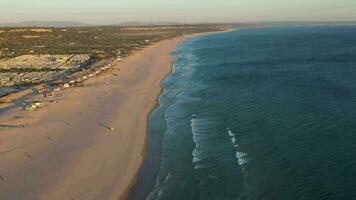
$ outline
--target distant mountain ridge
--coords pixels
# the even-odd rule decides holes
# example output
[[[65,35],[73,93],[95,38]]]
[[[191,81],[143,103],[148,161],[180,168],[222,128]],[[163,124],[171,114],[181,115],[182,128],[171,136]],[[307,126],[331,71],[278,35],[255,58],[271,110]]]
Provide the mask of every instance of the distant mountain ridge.
[[[0,23],[0,27],[80,27],[93,26],[91,25],[79,22],[71,21],[23,21],[25,22],[13,23]]]
[[[70,21],[23,21],[25,22],[13,23],[0,23],[0,27],[60,27],[58,28],[65,27],[79,27],[100,26],[149,26],[176,25],[183,24],[185,23],[171,22],[148,22],[132,21],[119,23],[105,24],[88,24],[80,22]]]
[[[125,22],[114,24],[114,26],[145,26],[152,25],[150,26],[154,25],[156,26],[163,25],[177,25],[184,24],[186,23],[172,22],[148,22],[132,21],[128,21],[130,22]]]

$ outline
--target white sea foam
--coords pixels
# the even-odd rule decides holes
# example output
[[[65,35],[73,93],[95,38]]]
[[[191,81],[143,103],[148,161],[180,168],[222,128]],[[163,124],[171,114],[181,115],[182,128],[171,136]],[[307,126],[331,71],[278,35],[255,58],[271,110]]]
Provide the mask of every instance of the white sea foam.
[[[208,167],[204,165],[200,162],[203,161],[202,154],[203,154],[199,142],[199,135],[200,135],[202,130],[199,127],[198,123],[200,123],[205,120],[201,119],[197,119],[197,115],[195,114],[193,114],[191,120],[191,128],[193,140],[194,144],[195,142],[195,147],[192,154],[193,158],[192,162],[193,162],[195,170],[196,169],[200,169]]]
[[[238,140],[237,139],[236,134],[231,131],[230,128],[226,128],[227,132],[230,137],[232,143],[235,148],[237,161],[242,170],[245,172],[245,166],[249,161],[248,154],[240,151],[239,148]]]
[[[192,154],[193,158],[193,162],[194,164],[202,160],[199,157],[200,153],[199,155],[199,148],[197,133],[196,118],[196,114],[193,114],[191,121],[192,138],[194,143],[195,143],[195,147]]]
[[[227,129],[227,130],[232,142],[235,146],[237,146],[239,145],[236,145],[237,139],[236,140],[235,136],[232,131],[228,128]]]
[[[242,166],[249,162],[248,158],[245,157],[249,156],[247,154],[242,152],[236,151],[236,157],[238,160],[239,165]]]
[[[177,68],[176,64],[172,64],[172,70],[171,74],[174,74],[176,71],[176,66]]]

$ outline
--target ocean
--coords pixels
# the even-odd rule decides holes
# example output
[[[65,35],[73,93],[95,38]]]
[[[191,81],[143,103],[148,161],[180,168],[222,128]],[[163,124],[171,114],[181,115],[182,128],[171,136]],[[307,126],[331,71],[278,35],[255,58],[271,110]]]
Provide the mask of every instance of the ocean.
[[[129,199],[166,200],[325,200],[356,199],[356,26],[328,26],[273,27],[240,29],[230,32],[196,37],[181,43],[173,54],[177,57],[171,74],[162,83],[163,91],[157,107],[151,114],[149,120],[148,147],[147,156]]]

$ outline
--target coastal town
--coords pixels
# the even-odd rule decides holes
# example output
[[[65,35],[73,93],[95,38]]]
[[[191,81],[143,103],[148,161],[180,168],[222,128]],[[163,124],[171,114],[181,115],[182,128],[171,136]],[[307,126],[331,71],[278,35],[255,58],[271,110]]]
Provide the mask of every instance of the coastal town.
[[[91,60],[89,55],[85,54],[81,55],[26,55],[20,56],[0,62],[0,87],[9,87],[24,84],[33,84],[52,81],[58,78],[67,72],[71,71],[75,71],[90,64]]]
[[[0,91],[3,97],[0,97],[0,103],[5,104],[11,103],[13,99],[12,97],[17,96],[16,92],[20,93],[28,88],[32,91],[31,95],[42,95],[47,98],[53,97],[62,90],[72,87],[81,87],[85,86],[85,81],[106,72],[111,69],[113,63],[121,61],[122,59],[120,51],[112,53],[115,56],[97,61],[87,54],[75,55],[26,55],[20,56],[4,61],[0,63]],[[44,102],[34,101],[30,101],[23,105],[24,110],[29,111],[33,111],[44,106]]]

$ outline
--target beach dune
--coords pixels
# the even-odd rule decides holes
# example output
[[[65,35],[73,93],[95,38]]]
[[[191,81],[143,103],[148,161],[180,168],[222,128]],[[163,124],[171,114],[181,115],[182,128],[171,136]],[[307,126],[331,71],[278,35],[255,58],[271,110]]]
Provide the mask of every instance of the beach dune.
[[[68,89],[58,99],[39,111],[28,113],[17,108],[9,111],[0,117],[0,124],[20,125],[25,127],[12,128],[0,130],[0,199],[9,200],[29,199],[44,200],[83,199],[87,200],[96,199],[112,199],[125,198],[129,189],[133,182],[144,156],[148,113],[155,107],[157,98],[161,90],[160,83],[171,70],[171,62],[175,58],[169,54],[184,37],[168,40],[157,43],[130,57],[125,61],[114,67],[118,75],[114,76],[111,72],[87,82],[87,87]]]

